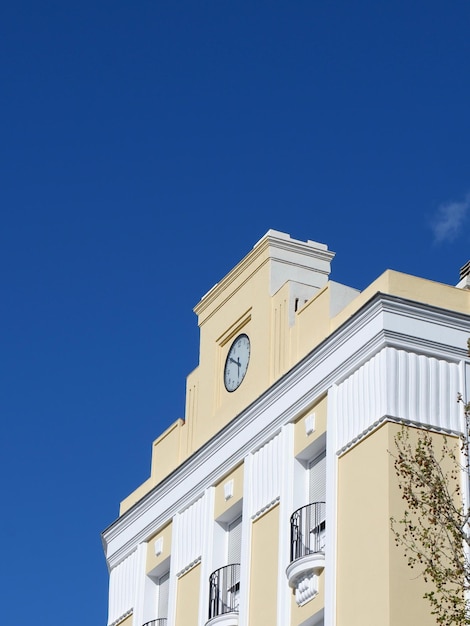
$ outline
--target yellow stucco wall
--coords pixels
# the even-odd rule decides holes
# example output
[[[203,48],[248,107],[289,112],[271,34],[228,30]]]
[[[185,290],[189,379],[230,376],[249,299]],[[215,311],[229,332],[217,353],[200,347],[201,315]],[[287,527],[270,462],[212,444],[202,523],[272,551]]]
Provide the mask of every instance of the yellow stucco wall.
[[[327,407],[327,397],[325,396],[295,422],[294,431],[294,454],[296,457],[300,455],[302,451],[312,443],[326,431]],[[313,413],[315,414],[315,428],[313,432],[309,434],[306,433],[305,419]]]
[[[252,535],[251,562],[249,600],[249,626],[258,626],[276,624],[277,614],[277,590],[278,568],[279,520],[279,505],[275,507],[253,522]]]
[[[470,291],[456,288],[451,286],[390,270],[387,270],[363,291],[332,320],[331,331],[336,329],[370,299],[375,294],[379,292],[405,298],[413,301],[425,303],[430,305],[468,314],[470,310]]]
[[[176,617],[175,626],[198,626],[198,615],[201,569],[201,565],[199,564],[178,579],[177,584]]]
[[[172,532],[172,524],[171,522],[149,539],[147,544],[146,567],[146,574],[152,571],[166,559],[170,556]],[[155,542],[161,538],[163,539],[163,548],[162,552],[158,557],[155,553]]]
[[[339,459],[338,464],[337,555],[337,598],[341,599],[337,604],[337,626],[386,626],[390,624],[389,576],[390,518],[388,487],[390,472],[390,459],[387,451],[389,443],[388,426],[384,426],[363,441]]]
[[[390,625],[413,626],[417,624],[424,626],[435,626],[436,618],[431,617],[428,601],[422,598],[423,594],[431,588],[425,582],[422,576],[418,576],[419,567],[411,569],[408,565],[403,553],[403,548],[396,546],[391,532],[389,537],[390,571]],[[389,498],[391,514],[397,519],[401,518],[405,509],[398,481],[393,466],[393,459],[390,459],[390,473],[391,473]],[[388,427],[389,437],[389,450],[393,452],[395,448],[395,437],[401,427],[392,423]],[[459,458],[459,439],[448,436],[447,441],[449,446],[453,445],[457,458]],[[436,433],[432,435],[434,448],[437,452],[443,441],[442,435]],[[421,431],[411,427],[410,431],[410,441],[416,440]],[[452,470],[452,464],[444,461],[442,465],[444,471]]]
[[[176,421],[155,440],[152,445],[152,458],[151,475],[156,485],[174,469],[178,466],[181,460],[180,445],[181,439],[185,426],[185,422],[181,419]]]
[[[390,527],[390,517],[401,518],[404,507],[390,452],[394,450],[394,438],[401,427],[395,424],[387,423],[338,459],[337,590],[337,626],[417,626],[435,626],[435,619],[430,614],[429,606],[423,595],[429,588],[419,574],[419,569],[410,569],[403,555],[403,550],[396,547]],[[437,446],[442,435],[435,434]]]
[[[220,481],[215,488],[215,498],[214,515],[215,519],[220,518],[226,511],[232,507],[243,498],[243,485],[244,467],[242,463],[234,470]],[[233,479],[233,496],[227,500],[225,499],[224,492],[224,485]]]
[[[298,312],[294,329],[295,343],[295,351],[296,361],[299,360],[311,351],[314,346],[319,344],[322,340],[326,338],[330,332],[330,301],[331,295],[329,285],[327,285],[305,304],[305,306]]]

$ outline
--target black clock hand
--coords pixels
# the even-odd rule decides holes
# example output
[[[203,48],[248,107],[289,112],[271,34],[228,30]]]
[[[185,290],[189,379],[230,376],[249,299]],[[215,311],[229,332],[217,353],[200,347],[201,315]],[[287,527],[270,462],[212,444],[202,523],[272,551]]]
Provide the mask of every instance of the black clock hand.
[[[241,363],[240,365],[239,359],[239,357],[237,361],[236,361],[231,357],[229,357],[229,361],[230,361],[235,364],[239,367],[240,367]]]

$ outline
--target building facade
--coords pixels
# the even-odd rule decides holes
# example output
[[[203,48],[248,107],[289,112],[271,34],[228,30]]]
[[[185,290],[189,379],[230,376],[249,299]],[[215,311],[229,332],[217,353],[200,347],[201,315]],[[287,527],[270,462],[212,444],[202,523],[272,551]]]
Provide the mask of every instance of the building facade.
[[[153,443],[151,476],[121,503],[120,517],[103,532],[103,543],[110,573],[108,626],[414,626],[435,624],[423,595],[426,584],[407,565],[390,532],[390,517],[400,515],[403,506],[391,456],[395,436],[401,426],[429,428],[436,438],[461,433],[464,420],[456,393],[470,394],[470,363],[465,348],[470,329],[470,281],[465,274],[456,288],[388,270],[362,292],[329,280],[333,253],[324,245],[311,241],[301,242],[272,229],[256,244],[247,256],[203,297],[195,309],[200,329],[200,358],[198,367],[187,377],[185,420],[177,420]]]

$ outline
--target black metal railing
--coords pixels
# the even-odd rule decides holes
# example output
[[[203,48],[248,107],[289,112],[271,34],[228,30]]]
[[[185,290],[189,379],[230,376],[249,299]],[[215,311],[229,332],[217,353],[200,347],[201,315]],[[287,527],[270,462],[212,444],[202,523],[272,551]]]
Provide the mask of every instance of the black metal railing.
[[[142,626],[167,626],[167,618],[160,618],[156,619],[147,622]]]
[[[300,508],[293,513],[291,517],[291,562],[304,556],[324,551],[325,533],[326,506],[324,502],[315,502]]]
[[[209,582],[209,620],[220,615],[233,612],[238,613],[239,603],[240,571],[240,564],[231,564],[215,571],[210,575]]]

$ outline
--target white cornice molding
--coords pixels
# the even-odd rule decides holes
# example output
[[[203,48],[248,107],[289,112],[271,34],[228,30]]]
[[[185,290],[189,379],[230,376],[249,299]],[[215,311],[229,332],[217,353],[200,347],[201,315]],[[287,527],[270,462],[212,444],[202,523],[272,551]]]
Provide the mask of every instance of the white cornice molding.
[[[133,610],[132,608],[128,610],[117,619],[110,623],[108,626],[119,626],[119,624],[123,622],[126,618],[133,614]]]
[[[251,515],[251,521],[254,521],[261,517],[266,513],[279,504],[280,498],[280,496],[277,496],[277,497],[265,505],[260,509]]]
[[[403,418],[388,415],[384,415],[355,437],[335,453],[339,457],[362,441],[364,438],[368,437],[386,423],[391,423],[419,429],[441,434],[458,437],[461,435],[461,431],[457,431],[449,428],[437,427],[434,425]]]
[[[378,293],[335,331],[203,446],[103,532],[103,543],[109,566],[114,568],[139,542],[144,541],[173,516],[184,509],[226,472],[259,446],[274,436],[283,425],[295,419],[301,411],[305,410],[334,383],[340,382],[383,347],[390,346],[417,351],[433,352],[454,361],[465,356],[465,350],[460,351],[458,345],[465,345],[470,323],[469,316]],[[390,331],[386,326],[394,326],[399,318],[405,316],[428,323],[427,333],[432,330],[436,340],[403,333],[397,338],[395,330]],[[452,331],[449,336],[455,343],[443,343],[442,326]]]
[[[470,309],[468,313],[458,312],[420,302],[407,299],[389,294],[379,292],[371,300],[379,296],[383,303],[383,307],[384,311],[399,312],[402,316],[411,318],[414,320],[427,321],[431,321],[450,328],[459,328],[469,330]]]

